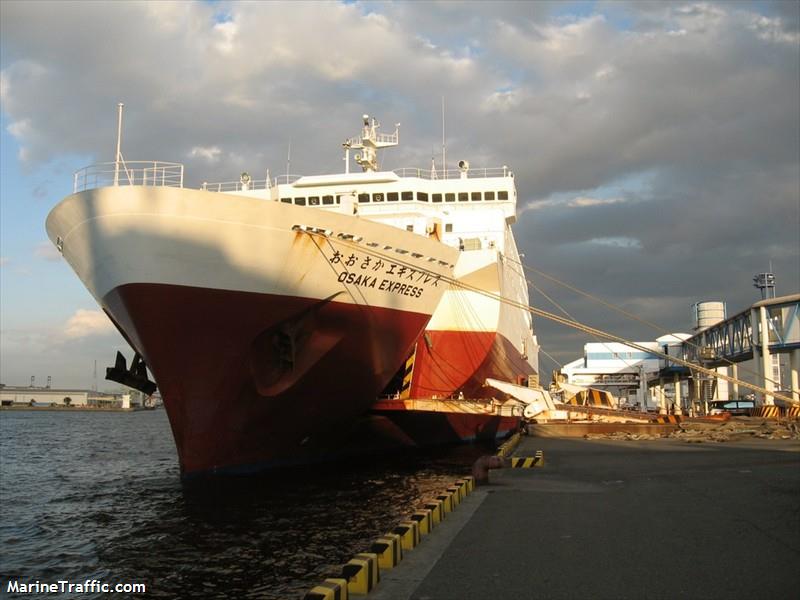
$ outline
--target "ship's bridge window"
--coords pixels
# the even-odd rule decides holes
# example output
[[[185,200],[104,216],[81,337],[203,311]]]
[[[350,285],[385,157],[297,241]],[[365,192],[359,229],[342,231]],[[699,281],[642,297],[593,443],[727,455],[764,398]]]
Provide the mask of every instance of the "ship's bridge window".
[[[428,202],[428,194],[424,192],[417,192],[417,200],[419,201]]]
[[[442,194],[440,193],[435,193],[437,194],[432,194],[432,202],[436,202],[441,203],[442,201]]]
[[[474,201],[480,201],[481,199],[481,192],[472,192],[471,195],[471,200]]]
[[[280,198],[280,201],[283,203],[292,203],[292,198],[282,197],[284,198]]]
[[[467,192],[462,192],[458,193],[458,200],[459,202],[464,201],[468,201],[469,197]]]
[[[387,195],[387,201],[394,202],[394,201],[398,201],[400,195],[396,192],[389,192]]]
[[[306,205],[306,198],[304,197],[297,197],[294,199],[294,203],[297,205]]]
[[[495,192],[491,191],[487,191],[484,195],[484,200],[489,201],[493,201],[495,198]]]
[[[452,223],[448,223],[446,224],[445,225],[445,232],[449,233],[453,231],[453,227]]]
[[[315,206],[320,204],[320,198],[316,196],[312,196],[308,198],[308,204],[311,205],[315,205]]]
[[[322,197],[322,204],[325,205],[332,205],[334,202],[334,197],[331,195],[327,195]]]
[[[361,203],[368,203],[370,199],[370,195],[367,193],[361,193],[363,194],[358,194],[358,202]]]
[[[446,193],[445,196],[445,201],[448,202],[454,202],[455,200],[455,194],[453,193]]]
[[[405,191],[401,193],[401,200],[404,201],[409,201],[413,200],[414,197],[413,192],[409,191]]]
[[[499,191],[498,194],[498,200],[508,200],[508,192],[506,191]]]
[[[375,202],[383,202],[384,200],[384,194],[382,193],[374,193],[372,196],[372,201]]]

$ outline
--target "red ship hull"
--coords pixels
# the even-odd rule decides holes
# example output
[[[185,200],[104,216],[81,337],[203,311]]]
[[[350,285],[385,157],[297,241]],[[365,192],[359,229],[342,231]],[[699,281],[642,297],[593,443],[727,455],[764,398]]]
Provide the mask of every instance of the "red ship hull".
[[[158,383],[174,435],[183,474],[279,466],[315,460],[340,433],[344,435],[355,418],[366,410],[409,352],[429,316],[424,314],[314,299],[158,284],[128,284],[115,289],[102,300],[105,309],[130,342],[144,357]]]
[[[489,390],[483,387],[487,377],[506,381],[517,382],[536,372],[533,368],[520,354],[518,348],[498,332],[454,331],[434,331],[428,330],[417,344],[409,397],[414,398],[448,398],[460,392],[468,398],[483,398],[492,396]]]
[[[500,414],[496,411],[486,412],[467,412],[462,408],[477,405],[473,402],[461,401],[450,401],[442,403],[433,410],[418,409],[413,406],[418,402],[428,405],[429,401],[381,400],[374,405],[371,411],[373,415],[380,418],[373,426],[385,437],[403,445],[420,447],[478,441],[491,441],[505,438],[519,429],[521,420],[519,415]]]

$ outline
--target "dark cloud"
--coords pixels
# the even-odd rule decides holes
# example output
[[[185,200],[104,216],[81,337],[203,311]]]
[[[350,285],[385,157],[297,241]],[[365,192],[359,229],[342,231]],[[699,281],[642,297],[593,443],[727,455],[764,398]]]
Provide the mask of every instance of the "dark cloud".
[[[402,146],[386,154],[385,167],[426,166],[441,149],[441,98],[445,96],[449,158],[467,158],[474,166],[510,165],[516,172],[521,208],[533,203],[514,228],[518,243],[532,265],[676,330],[689,330],[689,305],[697,300],[722,299],[738,310],[757,298],[749,278],[773,261],[780,293],[800,290],[800,115],[800,29],[797,2],[741,3],[622,2],[600,3],[251,3],[226,5],[224,18],[211,3],[56,3],[7,1],[1,4],[2,108],[27,162],[42,163],[65,153],[110,160],[114,150],[116,101],[126,102],[125,157],[185,161],[190,184],[235,178],[240,171],[283,173],[290,142],[293,172],[312,173],[341,169],[340,141],[356,132],[362,112],[376,113],[388,128],[400,121]],[[534,282],[553,293],[575,316],[640,340],[658,335],[533,277]],[[545,350],[566,360],[578,355],[585,338],[540,322],[540,334]]]

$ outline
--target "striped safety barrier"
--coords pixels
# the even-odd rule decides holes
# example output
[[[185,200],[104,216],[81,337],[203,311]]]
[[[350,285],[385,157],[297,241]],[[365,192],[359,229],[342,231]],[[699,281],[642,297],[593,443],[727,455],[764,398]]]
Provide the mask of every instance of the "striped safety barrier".
[[[405,551],[414,549],[419,544],[420,540],[419,526],[416,521],[411,520],[399,523],[391,532],[400,536],[402,549]]]
[[[431,521],[433,526],[438,525],[444,518],[444,514],[443,501],[438,499],[424,504],[424,508],[431,511]]]
[[[785,408],[785,414],[786,418],[792,419],[796,419],[800,418],[800,405],[795,405]]]
[[[303,600],[348,600],[348,584],[345,579],[333,578],[323,580],[323,583],[317,585],[304,595]]]
[[[527,468],[540,467],[544,466],[544,457],[543,452],[540,450],[536,452],[535,457],[511,457],[511,468]]]
[[[683,421],[681,415],[663,415],[656,418],[653,422],[661,424],[677,424]]]
[[[473,476],[467,476],[456,481],[434,500],[425,503],[423,508],[416,510],[408,520],[401,522],[390,532],[378,538],[371,544],[369,552],[359,553],[341,568],[341,577],[327,579],[315,586],[303,596],[303,600],[349,600],[349,594],[360,595],[367,595],[377,586],[381,579],[380,574],[381,569],[393,569],[403,560],[404,551],[412,550],[421,543],[422,536],[427,535],[442,521],[447,513],[452,511],[474,489],[475,481]],[[536,458],[543,461],[542,453],[538,450]]]
[[[776,419],[780,417],[780,407],[773,405],[763,405],[765,406],[756,407],[751,410],[751,416],[757,417],[764,418]]]
[[[432,510],[426,508],[415,511],[409,518],[418,524],[420,536],[426,535],[430,533],[433,527]]]
[[[453,508],[457,507],[460,503],[462,498],[460,487],[456,486],[451,486],[446,488],[445,492],[450,494],[452,500]]]
[[[474,489],[475,480],[473,476],[468,476],[456,481],[455,483],[464,482],[466,489],[467,494],[471,493]]]
[[[510,455],[519,443],[522,435],[518,432],[514,434],[499,447],[495,455],[505,458]]]
[[[381,569],[391,569],[399,564],[403,557],[403,550],[400,536],[393,533],[389,533],[377,539],[370,548],[371,553],[375,553],[378,557],[378,564]]]
[[[373,553],[359,553],[342,567],[342,576],[347,582],[348,593],[366,595],[377,586],[380,580],[380,568],[378,562],[378,556]]]
[[[409,398],[413,374],[413,370],[415,359],[415,350],[407,360],[405,366],[403,379],[399,397],[403,400]]]
[[[437,500],[441,501],[442,505],[442,514],[443,518],[454,509],[454,505],[452,499],[452,494],[446,493],[448,494],[441,494],[436,497]]]

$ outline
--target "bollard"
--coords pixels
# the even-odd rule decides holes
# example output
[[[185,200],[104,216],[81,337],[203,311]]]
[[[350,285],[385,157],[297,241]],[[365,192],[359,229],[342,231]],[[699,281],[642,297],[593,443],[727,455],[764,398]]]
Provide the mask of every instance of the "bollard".
[[[424,504],[424,508],[431,511],[431,521],[433,526],[438,525],[442,521],[444,517],[443,512],[443,502],[437,499],[437,500],[429,502]]]
[[[382,569],[390,569],[398,565],[403,556],[400,535],[389,533],[375,540],[370,549],[371,552],[377,554],[379,567]]]
[[[491,469],[496,469],[504,467],[504,460],[502,457],[494,455],[486,455],[477,459],[472,468],[472,474],[476,484],[484,484],[488,483],[489,479],[488,471]]]
[[[392,531],[392,533],[399,535],[401,540],[402,549],[405,551],[414,549],[419,544],[420,540],[419,526],[416,521],[405,521],[398,524]]]
[[[452,495],[450,494],[441,494],[436,497],[437,500],[441,501],[442,505],[442,517],[444,518],[447,514],[453,510]]]
[[[373,553],[359,553],[342,568],[342,576],[347,582],[348,593],[364,595],[368,594],[380,582],[380,568],[378,562],[378,556]]]
[[[433,527],[432,518],[432,511],[429,509],[415,511],[411,516],[410,519],[418,523],[420,536],[429,534]]]
[[[333,578],[327,579],[322,583],[316,586],[306,593],[303,600],[348,600],[348,585],[346,579]]]

